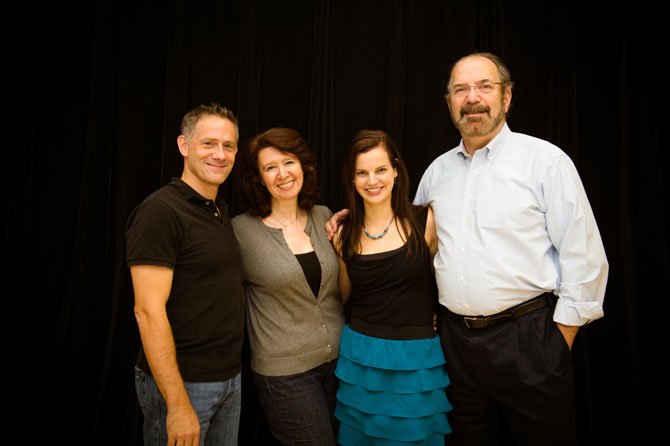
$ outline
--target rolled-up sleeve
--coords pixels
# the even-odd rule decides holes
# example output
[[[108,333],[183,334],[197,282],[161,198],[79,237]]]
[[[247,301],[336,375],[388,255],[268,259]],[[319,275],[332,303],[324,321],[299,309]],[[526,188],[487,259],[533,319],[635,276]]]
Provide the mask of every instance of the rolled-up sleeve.
[[[554,315],[554,321],[567,325],[580,326],[604,316],[603,305],[609,267],[601,237],[592,210],[582,183],[574,164],[567,156],[558,156],[550,166],[544,179],[544,191],[546,207],[546,222],[550,239],[557,252],[556,260],[559,273],[558,299]]]

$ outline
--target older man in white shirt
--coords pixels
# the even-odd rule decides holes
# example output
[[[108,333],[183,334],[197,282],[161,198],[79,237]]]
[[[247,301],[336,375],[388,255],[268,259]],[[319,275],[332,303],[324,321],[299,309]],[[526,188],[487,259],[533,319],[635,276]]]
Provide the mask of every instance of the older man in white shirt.
[[[446,97],[453,121],[463,137],[459,146],[438,157],[423,174],[414,202],[430,204],[434,210],[440,248],[434,262],[440,302],[438,327],[451,381],[450,398],[454,408],[449,417],[454,433],[448,437],[449,445],[492,445],[500,443],[502,432],[508,430],[517,445],[577,444],[574,414],[574,387],[570,350],[579,327],[603,316],[603,303],[609,267],[602,242],[587,196],[574,164],[562,150],[546,141],[511,131],[504,119],[511,103],[513,85],[509,71],[498,57],[489,53],[474,53],[459,60],[452,69]]]

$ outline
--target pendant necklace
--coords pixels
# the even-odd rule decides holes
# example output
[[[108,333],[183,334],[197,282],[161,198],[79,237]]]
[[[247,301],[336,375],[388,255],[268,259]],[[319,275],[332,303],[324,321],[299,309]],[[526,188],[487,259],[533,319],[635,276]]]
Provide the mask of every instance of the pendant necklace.
[[[278,219],[273,215],[271,216],[275,222],[276,222],[280,225],[282,230],[286,230],[288,227],[296,222],[298,218],[297,218],[290,222],[286,224],[284,224]]]
[[[384,229],[379,235],[373,235],[369,233],[365,227],[364,223],[363,222],[363,227],[365,235],[369,238],[375,240],[377,240],[383,237],[388,231],[391,225],[395,218],[395,216],[393,216],[386,227]]]

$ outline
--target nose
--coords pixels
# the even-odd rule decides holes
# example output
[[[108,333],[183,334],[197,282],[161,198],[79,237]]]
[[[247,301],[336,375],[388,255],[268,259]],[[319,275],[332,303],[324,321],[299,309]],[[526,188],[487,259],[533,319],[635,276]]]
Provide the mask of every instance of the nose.
[[[467,92],[466,97],[469,102],[474,102],[479,99],[479,93],[476,86],[469,86]]]
[[[218,160],[226,158],[226,152],[224,149],[222,144],[217,144],[215,149],[213,153],[213,157]]]
[[[375,184],[376,182],[376,177],[375,173],[370,173],[367,178],[368,182],[368,184]]]
[[[281,165],[278,168],[277,174],[278,178],[283,178],[287,176],[288,174],[288,173],[285,167]]]

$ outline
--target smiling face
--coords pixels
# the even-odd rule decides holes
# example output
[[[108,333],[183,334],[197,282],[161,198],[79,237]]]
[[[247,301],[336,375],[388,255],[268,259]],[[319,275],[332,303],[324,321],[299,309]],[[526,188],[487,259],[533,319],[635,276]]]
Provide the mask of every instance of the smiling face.
[[[300,160],[294,155],[282,152],[273,147],[268,147],[260,150],[258,154],[258,168],[263,182],[272,197],[272,201],[296,200],[302,188],[304,176]]]
[[[385,148],[380,145],[370,150],[357,154],[354,173],[354,181],[355,187],[358,193],[362,198],[365,204],[377,204],[386,202],[391,203],[392,193],[396,176],[398,175],[397,171],[392,165],[388,153]]]
[[[509,108],[511,100],[511,90],[500,84],[501,80],[495,64],[489,59],[480,56],[466,57],[456,64],[452,70],[447,98],[452,120],[464,139],[471,138],[484,138],[490,140],[500,131],[505,121],[505,115]],[[476,88],[469,88],[473,86],[494,85],[491,92],[483,92]],[[461,97],[457,97],[453,92],[466,87],[468,91]]]
[[[234,123],[227,119],[211,115],[206,115],[199,119],[192,134],[188,136],[180,135],[177,140],[180,151],[184,158],[184,170],[181,178],[200,194],[207,198],[214,199],[218,190],[218,186],[226,180],[233,167],[237,150],[237,132]]]

